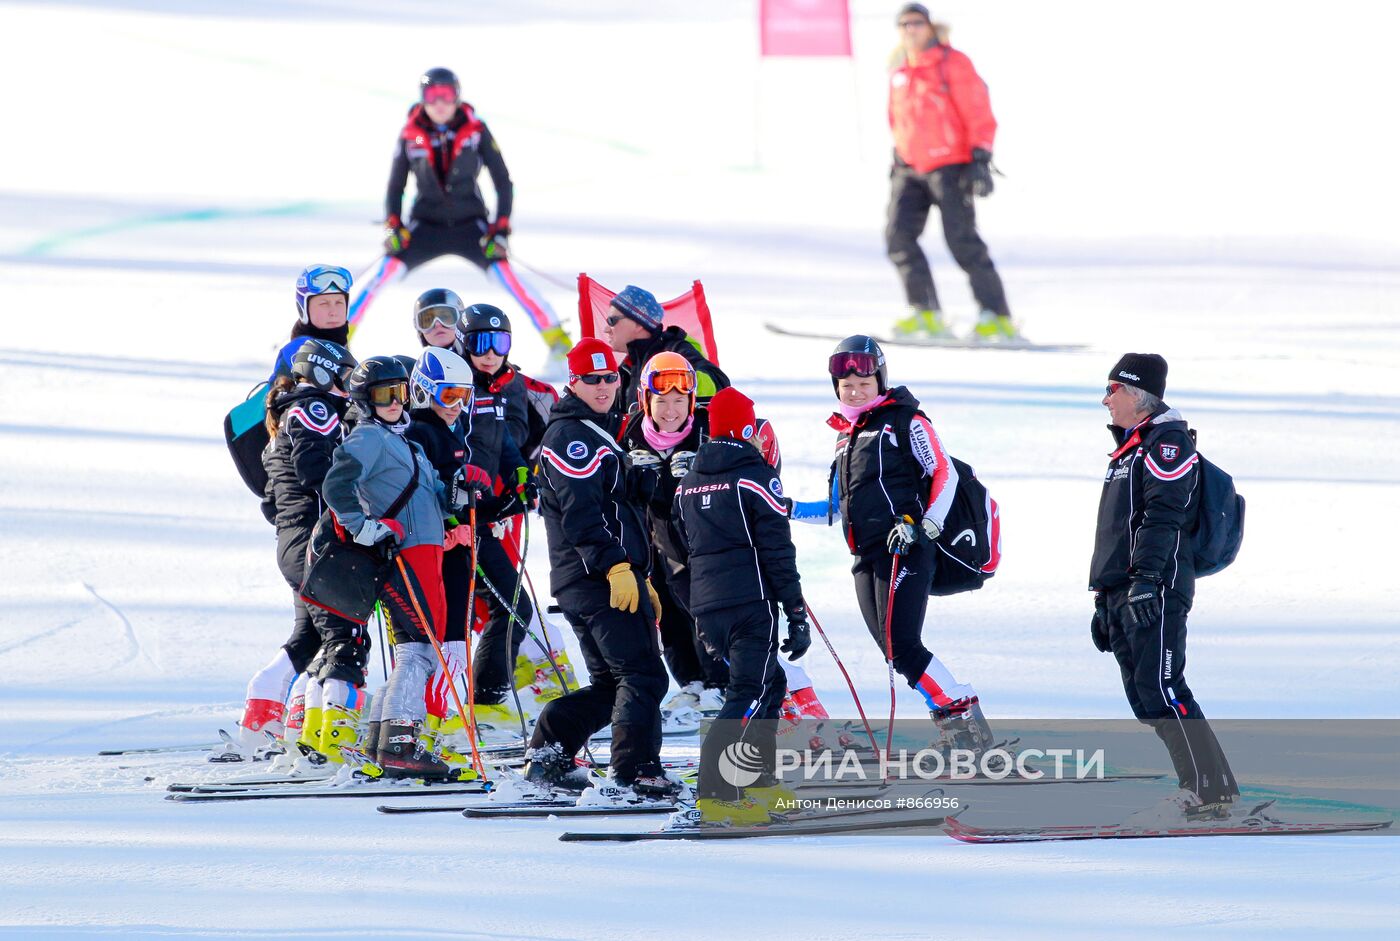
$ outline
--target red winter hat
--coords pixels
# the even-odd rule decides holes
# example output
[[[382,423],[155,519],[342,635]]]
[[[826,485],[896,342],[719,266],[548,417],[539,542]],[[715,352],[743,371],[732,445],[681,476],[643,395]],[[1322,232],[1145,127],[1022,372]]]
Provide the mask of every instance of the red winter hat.
[[[616,372],[618,368],[614,352],[608,344],[598,338],[584,338],[572,347],[567,356],[567,360],[571,382],[582,376],[593,372],[610,371]]]
[[[753,401],[732,386],[718,391],[711,399],[707,407],[711,437],[727,437],[748,441],[752,439],[756,431],[756,421]]]

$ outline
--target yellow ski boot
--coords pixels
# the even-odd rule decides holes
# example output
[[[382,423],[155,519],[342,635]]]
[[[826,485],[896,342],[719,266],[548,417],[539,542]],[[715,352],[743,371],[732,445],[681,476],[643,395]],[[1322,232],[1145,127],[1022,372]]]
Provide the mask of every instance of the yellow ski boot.
[[[746,797],[736,801],[729,801],[711,798],[700,798],[696,804],[699,826],[714,826],[743,827],[769,823],[769,813],[767,808]]]
[[[894,327],[895,338],[907,340],[921,340],[944,339],[951,337],[951,332],[943,319],[940,311],[929,309],[915,309],[910,315],[895,322]]]

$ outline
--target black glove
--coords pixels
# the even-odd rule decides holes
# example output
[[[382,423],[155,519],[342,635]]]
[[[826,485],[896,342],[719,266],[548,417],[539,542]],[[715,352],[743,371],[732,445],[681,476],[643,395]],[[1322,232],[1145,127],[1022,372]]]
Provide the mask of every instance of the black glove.
[[[630,500],[639,506],[646,506],[651,500],[658,486],[658,472],[656,466],[632,466],[627,471],[627,490]]]
[[[991,195],[994,189],[994,185],[991,164],[992,156],[991,152],[981,148],[974,148],[972,152],[972,162],[966,166],[963,176],[963,184],[969,194],[976,197],[986,197]]]
[[[1159,583],[1149,579],[1138,577],[1131,580],[1123,612],[1123,616],[1127,626],[1135,630],[1145,630],[1159,626],[1162,613],[1161,587]]]
[[[1097,650],[1101,652],[1110,652],[1109,635],[1109,626],[1106,599],[1103,592],[1095,592],[1095,608],[1091,623],[1091,638]]]
[[[489,525],[525,512],[525,508],[519,495],[511,490],[496,496],[484,497],[477,505],[477,517],[479,525]]]
[[[779,648],[781,652],[787,653],[789,661],[796,661],[806,653],[811,645],[810,627],[805,603],[799,602],[784,606],[787,623],[787,636]]]

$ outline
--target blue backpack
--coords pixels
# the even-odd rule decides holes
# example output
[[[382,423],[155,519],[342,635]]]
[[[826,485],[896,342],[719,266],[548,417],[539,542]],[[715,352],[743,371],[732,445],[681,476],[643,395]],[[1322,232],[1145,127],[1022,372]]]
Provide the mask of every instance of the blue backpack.
[[[1235,560],[1242,542],[1245,518],[1245,499],[1236,492],[1233,478],[1198,452],[1200,479],[1200,501],[1196,526],[1192,534],[1195,569],[1198,577],[1212,575],[1226,568]]]

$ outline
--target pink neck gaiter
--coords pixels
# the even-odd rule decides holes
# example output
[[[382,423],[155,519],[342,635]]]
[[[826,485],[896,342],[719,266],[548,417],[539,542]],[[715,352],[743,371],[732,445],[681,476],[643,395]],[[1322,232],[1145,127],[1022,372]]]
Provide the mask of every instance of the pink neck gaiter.
[[[693,414],[686,421],[676,432],[666,432],[659,430],[650,417],[643,418],[642,429],[645,440],[658,452],[671,450],[688,436],[693,424]]]
[[[888,397],[888,392],[881,395],[862,406],[850,406],[838,400],[838,411],[848,421],[854,424],[860,415],[884,403]]]

